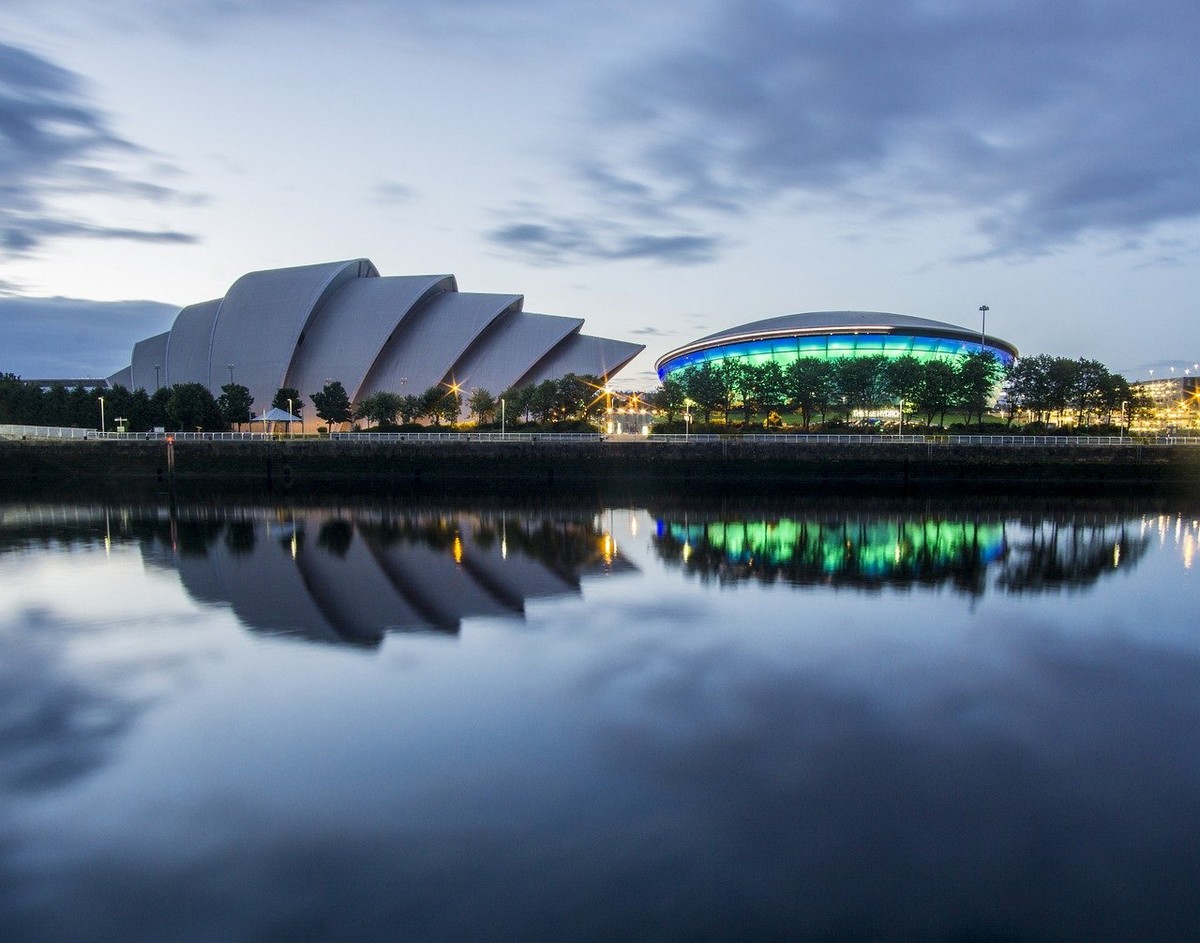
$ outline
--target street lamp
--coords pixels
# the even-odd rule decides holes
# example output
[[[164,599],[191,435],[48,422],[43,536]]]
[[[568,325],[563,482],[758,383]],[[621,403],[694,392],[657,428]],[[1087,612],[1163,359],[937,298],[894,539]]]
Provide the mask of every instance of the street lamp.
[[[292,404],[293,400],[289,397],[287,400],[288,404],[288,412],[289,416],[288,423],[288,435],[290,439],[292,432]]]
[[[986,314],[990,309],[988,305],[982,305],[978,308],[981,313],[981,337],[980,339],[981,347],[986,347],[986,341],[985,337],[986,331]]]
[[[234,383],[234,370],[235,364],[230,362],[227,366],[229,370],[230,374],[230,385],[232,386]]]
[[[1129,429],[1128,401],[1122,401],[1121,406],[1125,429],[1123,435],[1127,436]]]
[[[160,387],[160,365],[156,364],[154,367],[156,379],[155,387],[157,392]]]
[[[100,431],[104,433],[106,425],[104,413],[105,401],[104,395],[98,397],[99,402],[100,418]]]

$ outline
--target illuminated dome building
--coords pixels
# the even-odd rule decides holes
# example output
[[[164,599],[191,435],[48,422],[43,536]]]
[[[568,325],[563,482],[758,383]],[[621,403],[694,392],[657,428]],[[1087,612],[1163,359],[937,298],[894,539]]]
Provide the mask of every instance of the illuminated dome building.
[[[954,362],[982,350],[992,354],[1002,364],[1008,365],[1019,355],[1016,347],[1005,341],[945,322],[904,315],[875,312],[838,311],[795,314],[757,321],[720,331],[668,352],[655,363],[660,380],[686,367],[736,358],[753,365],[774,361],[784,365],[805,357],[829,359],[882,356],[893,358],[912,356],[922,361],[938,359]]]
[[[256,412],[268,406],[279,387],[295,387],[303,397],[321,389],[329,379],[341,381],[354,403],[377,391],[419,394],[438,384],[484,389],[494,394],[572,373],[609,379],[644,348],[640,345],[581,334],[582,319],[525,312],[523,295],[460,292],[453,274],[382,277],[370,260],[360,259],[248,273],[236,280],[223,297],[183,307],[170,330],[136,343],[130,365],[109,378],[110,384],[151,391],[181,383],[200,383],[216,395],[223,384],[236,382],[250,389]]]

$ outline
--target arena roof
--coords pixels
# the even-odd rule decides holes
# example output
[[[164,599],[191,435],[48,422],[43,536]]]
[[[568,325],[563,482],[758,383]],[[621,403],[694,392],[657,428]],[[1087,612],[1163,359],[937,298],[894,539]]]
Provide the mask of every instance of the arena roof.
[[[1018,351],[1012,344],[990,335],[983,337],[980,332],[943,321],[887,312],[851,311],[822,311],[792,314],[746,323],[708,335],[664,354],[656,363],[656,369],[661,376],[666,366],[690,354],[735,344],[779,338],[848,335],[894,335],[948,339],[983,346],[1007,358],[1014,358]]]

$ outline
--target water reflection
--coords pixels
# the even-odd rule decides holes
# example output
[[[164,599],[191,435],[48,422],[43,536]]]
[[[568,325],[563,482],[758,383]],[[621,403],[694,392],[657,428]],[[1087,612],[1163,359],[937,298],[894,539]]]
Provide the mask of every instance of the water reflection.
[[[96,539],[107,547],[136,541],[148,566],[177,571],[187,592],[199,602],[230,606],[241,622],[252,631],[325,642],[378,646],[386,633],[434,630],[457,633],[464,618],[479,616],[523,617],[528,599],[579,593],[581,578],[635,569],[613,549],[612,537],[594,515],[424,509],[411,511],[235,508],[124,509],[42,506],[6,512],[0,524],[0,550],[54,544],[70,547]]]
[[[946,585],[973,596],[984,594],[993,574],[995,587],[1007,592],[1026,593],[1089,585],[1123,568],[1135,567],[1152,542],[1146,519],[1092,512],[1044,517],[981,515],[966,518],[943,514],[846,512],[763,518],[694,512],[680,516],[657,513],[654,544],[662,560],[701,577],[726,583],[750,580],[877,590],[885,586]],[[1183,537],[1185,555],[1194,544],[1195,522]]]

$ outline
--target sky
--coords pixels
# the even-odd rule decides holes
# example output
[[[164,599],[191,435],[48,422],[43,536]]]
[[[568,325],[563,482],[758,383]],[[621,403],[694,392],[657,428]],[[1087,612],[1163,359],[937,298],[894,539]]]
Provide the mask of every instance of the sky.
[[[133,342],[168,328],[179,306],[222,296],[237,276],[258,269],[367,257],[386,275],[455,273],[461,290],[524,294],[526,311],[586,318],[585,332],[647,345],[617,381],[630,389],[654,386],[654,359],[694,338],[741,323],[804,311],[881,310],[975,326],[986,303],[988,331],[1028,353],[1095,358],[1135,379],[1200,362],[1200,5],[1193,0],[803,0],[554,2],[534,0],[0,0],[0,371],[29,376],[106,376],[128,364]]]

